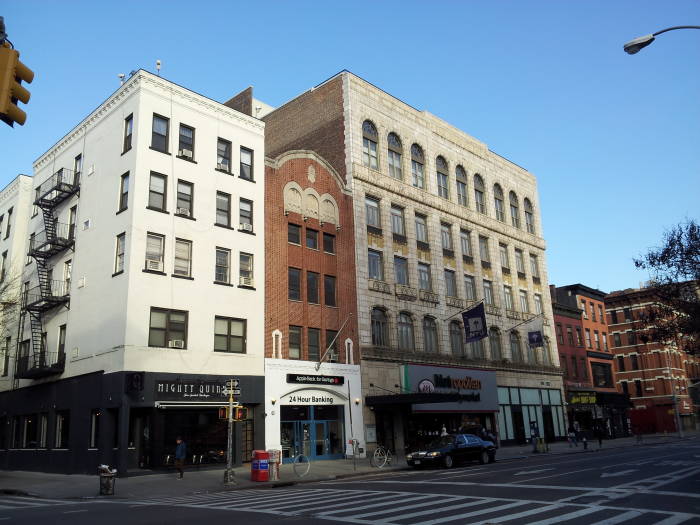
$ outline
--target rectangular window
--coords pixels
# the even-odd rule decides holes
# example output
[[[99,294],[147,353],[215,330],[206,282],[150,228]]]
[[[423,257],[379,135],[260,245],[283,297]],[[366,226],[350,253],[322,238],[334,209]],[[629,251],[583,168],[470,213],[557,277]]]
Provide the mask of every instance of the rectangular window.
[[[327,358],[328,362],[338,362],[338,342],[337,338],[338,332],[334,330],[326,330],[326,348],[328,351],[328,356]]]
[[[560,364],[564,376],[568,377],[569,375],[567,368],[566,361],[566,356],[562,354],[560,354]]]
[[[540,277],[537,256],[531,254],[530,257],[531,272],[533,279],[539,279]]]
[[[451,251],[453,250],[453,246],[451,229],[451,225],[443,223],[441,223],[441,242],[443,250],[447,250]]]
[[[1,377],[7,377],[9,372],[9,368],[11,345],[11,338],[9,335],[5,340],[3,350],[2,359],[0,362],[0,366],[2,366],[2,370]],[[0,434],[4,434],[4,430],[0,433]]]
[[[177,187],[177,191],[176,214],[188,217],[193,217],[193,184],[182,180],[178,180]]]
[[[240,177],[244,179],[252,181],[253,179],[253,151],[244,147],[240,147]]]
[[[26,257],[25,261],[25,265],[27,265],[31,264],[32,260],[31,252],[35,247],[35,239],[36,235],[33,231],[30,235],[29,244],[29,250]],[[3,261],[3,271],[4,269],[4,259]],[[7,253],[6,251],[3,256],[4,257]]]
[[[254,285],[254,258],[253,254],[241,252],[239,255],[239,285],[253,287]]]
[[[518,273],[523,275],[524,278],[525,271],[524,262],[523,251],[519,249],[515,249],[515,255],[516,269]]]
[[[292,300],[301,301],[301,270],[296,268],[291,268],[291,266],[288,270],[288,299]]]
[[[366,197],[365,202],[366,213],[366,217],[367,225],[373,227],[377,228],[381,228],[381,224],[379,204],[378,200],[370,197]]]
[[[57,449],[69,449],[70,411],[57,411],[55,417],[54,447]]]
[[[114,271],[115,274],[120,273],[124,271],[125,255],[125,233],[120,233],[116,238],[115,260]]]
[[[388,151],[388,159],[389,175],[395,179],[402,180],[402,174],[401,155],[397,152],[390,149]]]
[[[514,310],[513,299],[512,290],[510,286],[508,286],[504,285],[504,290],[505,306],[506,310]]]
[[[216,197],[216,225],[230,227],[231,225],[230,215],[231,205],[231,197],[229,194],[221,192],[217,192]]]
[[[217,247],[215,257],[215,282],[219,283],[230,284],[230,260],[231,250]]]
[[[301,228],[299,225],[288,223],[288,242],[293,244],[300,245],[301,243]]]
[[[556,332],[558,343],[562,345],[564,344],[564,339],[563,332],[561,324],[557,324],[556,327]]]
[[[622,355],[618,356],[617,355],[618,371],[620,372],[624,372],[625,370],[625,363],[624,356],[620,356]]]
[[[239,229],[246,232],[253,232],[253,201],[241,198],[239,205]]]
[[[413,186],[423,189],[425,188],[424,171],[424,165],[416,160],[412,160],[411,163],[412,178],[412,182]]]
[[[638,356],[635,354],[634,354],[630,356],[631,362],[631,370],[637,370],[639,369]]]
[[[643,392],[641,380],[636,380],[634,381],[635,385],[635,389],[636,397],[643,397]]]
[[[487,305],[495,305],[493,292],[492,285],[491,281],[485,280],[483,281],[484,295],[484,303]]]
[[[368,268],[369,278],[384,281],[383,266],[383,254],[375,250],[370,249],[368,252]]]
[[[129,151],[132,147],[133,125],[133,114],[125,118],[124,125],[123,151],[123,153]]]
[[[186,277],[191,277],[192,250],[192,241],[181,239],[176,239],[174,259],[174,275]]]
[[[194,140],[195,130],[193,128],[180,123],[179,134],[178,156],[185,159],[190,160],[194,160]]]
[[[326,306],[336,306],[336,277],[334,276],[324,275],[324,298]]]
[[[218,352],[241,353],[246,353],[247,320],[242,319],[215,316],[214,351]]]
[[[308,340],[308,361],[319,361],[320,357],[320,330],[315,328],[308,328],[307,332]]]
[[[458,297],[457,290],[455,273],[454,271],[445,269],[444,271],[446,290],[446,295],[450,297]]]
[[[289,326],[289,359],[301,359],[301,336],[302,328],[299,326]]]
[[[39,414],[38,419],[38,424],[37,447],[43,449],[47,448],[48,426],[48,414],[44,413],[45,414]]]
[[[8,251],[4,251],[2,255],[2,259],[0,267],[0,283],[4,281],[6,276],[7,268],[7,259]],[[32,246],[32,240],[30,240],[30,250]]]
[[[438,195],[443,198],[449,199],[448,175],[437,171],[437,177]]]
[[[408,264],[407,259],[398,256],[394,256],[394,270],[396,283],[402,285],[408,286],[409,284]]]
[[[6,239],[10,236],[11,230],[11,220],[13,211],[12,207],[8,209],[7,216],[7,222],[5,236],[4,238]]]
[[[474,277],[467,275],[464,276],[465,290],[465,298],[472,301],[476,299],[476,293],[475,282]]]
[[[499,254],[502,268],[507,269],[511,268],[510,267],[509,261],[508,250],[507,246],[503,244],[499,244]]]
[[[305,235],[306,243],[306,248],[317,250],[318,248],[318,231],[306,227],[306,237]]]
[[[603,347],[605,351],[608,351],[608,344],[607,337],[607,333],[603,332],[602,335],[603,343]]]
[[[404,212],[403,208],[396,206],[391,206],[391,217],[392,233],[398,235],[405,236],[405,229]]]
[[[610,314],[611,318],[611,324],[616,324],[618,323],[617,316],[617,311],[615,310],[611,310]]]
[[[571,327],[569,326],[567,326],[567,339],[569,346],[574,346],[573,331]]]
[[[188,311],[183,311],[151,307],[150,315],[149,336],[148,347],[187,348],[187,335]]]
[[[624,308],[623,310],[625,321],[626,322],[630,322],[632,319],[632,313],[630,308]]]
[[[464,206],[468,206],[467,193],[467,186],[465,182],[457,180],[456,184],[457,190],[457,201],[459,205]]]
[[[160,272],[164,272],[164,252],[165,236],[158,234],[148,233],[147,238],[145,262],[145,269],[147,270]]]
[[[217,138],[217,169],[225,172],[230,173],[231,171],[231,153],[232,149],[231,142],[221,138]]]
[[[94,409],[91,411],[90,424],[90,430],[88,447],[91,449],[97,449],[99,445],[99,429],[100,425],[99,422],[101,413],[99,409]]]
[[[460,240],[461,248],[463,256],[472,257],[471,236],[470,232],[466,230],[460,230]]]
[[[78,178],[82,171],[82,169],[83,161],[81,153],[74,158],[74,172],[75,180],[78,180]]]
[[[122,211],[128,208],[128,203],[129,181],[129,171],[121,176],[119,198],[119,204],[118,211]]]
[[[490,258],[488,242],[488,238],[479,235],[479,245],[481,261],[484,262],[490,262]]]
[[[621,343],[621,337],[619,333],[614,333],[616,334],[613,334],[614,345],[615,347],[619,347],[622,346]]]
[[[591,318],[592,322],[596,322],[596,315],[595,308],[595,304],[591,302],[590,304]]]
[[[612,367],[608,364],[592,362],[591,365],[592,378],[594,387],[610,388],[614,387],[614,384],[612,376]]]
[[[149,186],[149,191],[148,208],[160,211],[166,211],[166,201],[167,203],[166,187],[167,177],[164,175],[151,172]]]
[[[534,294],[534,296],[535,314],[539,315],[543,313],[542,298],[543,297],[539,294]]]
[[[596,349],[600,350],[601,349],[599,336],[599,332],[596,330],[594,330],[594,341]]]
[[[335,254],[335,235],[323,232],[323,252],[331,254]]]
[[[161,152],[168,153],[169,123],[169,119],[156,114],[153,115],[151,148]]]
[[[603,323],[605,322],[605,319],[602,306],[600,305],[598,305],[598,310],[600,322]]]
[[[633,331],[628,331],[627,334],[627,339],[628,345],[632,346],[637,344],[636,339],[636,333]]]
[[[522,290],[519,291],[520,306],[521,312],[529,313],[530,311],[529,306],[529,302],[527,292],[528,291]]]
[[[585,335],[586,347],[588,348],[592,348],[591,339],[590,329],[586,328],[585,331]]]
[[[427,218],[423,215],[416,214],[415,218],[416,240],[424,243],[428,243]]]
[[[314,272],[307,271],[307,302],[314,304],[319,304],[319,274]]]
[[[430,265],[425,263],[418,263],[418,277],[419,287],[421,290],[432,291],[432,285],[431,272]]]
[[[587,305],[585,301],[583,300],[581,300],[581,306],[582,314],[584,319],[588,319],[588,314]]]
[[[577,361],[575,356],[571,356],[572,372],[573,377],[578,378],[578,370]]]
[[[69,239],[73,240],[75,238],[75,234],[77,217],[77,205],[70,207],[69,214]]]

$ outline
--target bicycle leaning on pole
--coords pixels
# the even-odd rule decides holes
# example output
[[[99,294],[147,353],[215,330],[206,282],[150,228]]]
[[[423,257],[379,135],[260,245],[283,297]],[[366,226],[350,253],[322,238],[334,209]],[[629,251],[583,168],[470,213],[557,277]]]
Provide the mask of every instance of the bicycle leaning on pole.
[[[391,466],[393,460],[393,456],[390,450],[381,445],[375,449],[370,461],[372,466],[380,469],[386,466]]]

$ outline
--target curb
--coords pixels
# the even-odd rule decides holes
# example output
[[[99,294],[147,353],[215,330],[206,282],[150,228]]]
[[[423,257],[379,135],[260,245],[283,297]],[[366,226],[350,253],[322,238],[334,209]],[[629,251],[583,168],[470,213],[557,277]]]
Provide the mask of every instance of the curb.
[[[36,498],[41,497],[39,494],[31,493],[23,490],[17,489],[4,489],[0,488],[0,494],[16,496],[32,497]]]

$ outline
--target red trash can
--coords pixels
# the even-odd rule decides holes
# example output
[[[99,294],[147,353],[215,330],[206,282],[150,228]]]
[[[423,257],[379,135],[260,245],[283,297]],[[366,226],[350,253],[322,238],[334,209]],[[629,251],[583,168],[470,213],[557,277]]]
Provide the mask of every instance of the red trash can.
[[[265,482],[269,481],[269,461],[270,457],[268,452],[263,450],[254,450],[252,455],[251,468],[251,481],[256,481]]]

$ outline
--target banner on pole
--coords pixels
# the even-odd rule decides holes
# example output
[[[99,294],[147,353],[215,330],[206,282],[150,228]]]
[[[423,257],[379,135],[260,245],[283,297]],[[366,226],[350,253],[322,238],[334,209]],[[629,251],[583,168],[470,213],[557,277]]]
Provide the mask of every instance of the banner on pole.
[[[464,325],[466,340],[467,343],[475,342],[487,337],[487,331],[486,324],[484,302],[462,313]]]
[[[531,348],[542,347],[544,346],[543,333],[543,323],[541,317],[537,317],[528,323],[527,328],[528,332],[528,343]]]

